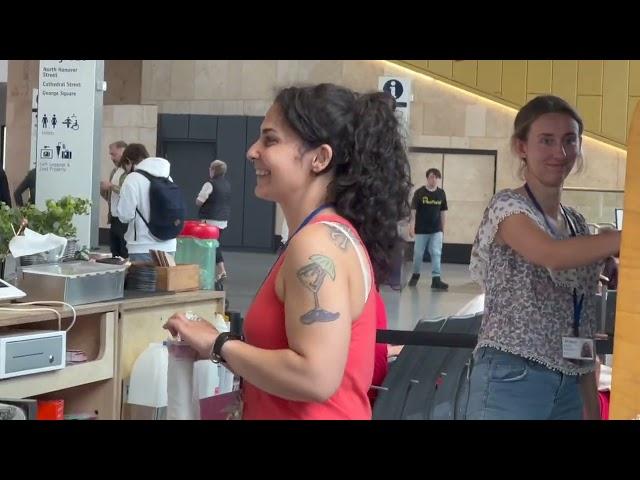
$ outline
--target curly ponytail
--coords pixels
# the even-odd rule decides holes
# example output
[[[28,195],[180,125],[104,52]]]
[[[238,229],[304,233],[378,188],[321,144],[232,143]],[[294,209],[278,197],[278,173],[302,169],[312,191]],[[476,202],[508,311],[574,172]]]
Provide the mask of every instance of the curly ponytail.
[[[392,97],[381,92],[359,95],[346,88],[330,84],[322,84],[309,87],[289,87],[279,93],[275,101],[281,108],[287,121],[310,149],[324,144],[330,145],[334,153],[329,166],[321,174],[332,171],[335,175],[328,188],[327,201],[334,203],[337,212],[351,222],[358,231],[370,255],[378,284],[383,282],[389,274],[398,243],[397,223],[410,214],[408,199],[411,187],[409,165],[398,119],[394,111],[395,103]]]

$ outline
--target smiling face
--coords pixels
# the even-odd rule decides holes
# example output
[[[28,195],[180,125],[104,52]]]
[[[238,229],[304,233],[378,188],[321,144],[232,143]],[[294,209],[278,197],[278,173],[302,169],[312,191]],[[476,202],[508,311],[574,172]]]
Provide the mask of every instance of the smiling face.
[[[516,140],[516,149],[519,157],[526,160],[525,178],[533,177],[541,184],[550,187],[558,187],[562,185],[574,166],[581,151],[581,140],[578,123],[569,115],[562,113],[548,113],[540,116],[532,123],[526,140]]]
[[[255,191],[256,196],[262,199],[280,202],[289,195],[298,193],[307,188],[311,178],[312,163],[315,150],[306,149],[300,138],[285,120],[278,105],[274,103],[268,111],[262,124],[260,136],[247,152],[247,158],[253,165],[256,172],[257,180]]]

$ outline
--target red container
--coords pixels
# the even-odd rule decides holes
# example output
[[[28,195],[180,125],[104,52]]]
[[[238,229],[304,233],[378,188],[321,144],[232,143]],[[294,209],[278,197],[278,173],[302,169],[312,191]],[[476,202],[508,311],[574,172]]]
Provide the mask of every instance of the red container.
[[[216,226],[205,223],[201,223],[194,227],[193,232],[193,236],[200,239],[219,239],[219,230]]]
[[[188,220],[184,222],[184,224],[183,229],[179,235],[180,236],[193,236],[193,232],[194,230],[200,222],[196,220]]]
[[[57,400],[37,400],[37,420],[64,420],[64,399],[59,399]]]
[[[184,237],[192,237],[202,239],[219,239],[219,230],[215,225],[210,225],[203,221],[187,220],[185,223],[182,231],[179,236]]]

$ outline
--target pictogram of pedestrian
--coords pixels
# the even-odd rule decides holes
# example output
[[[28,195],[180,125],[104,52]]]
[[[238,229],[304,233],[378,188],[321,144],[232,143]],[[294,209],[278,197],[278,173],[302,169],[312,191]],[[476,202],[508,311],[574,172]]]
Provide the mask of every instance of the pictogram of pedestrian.
[[[52,117],[51,122],[52,128],[55,128],[57,124],[57,119],[55,113]]]
[[[43,128],[47,128],[48,120],[48,118],[46,114],[44,114],[42,118],[42,126]]]

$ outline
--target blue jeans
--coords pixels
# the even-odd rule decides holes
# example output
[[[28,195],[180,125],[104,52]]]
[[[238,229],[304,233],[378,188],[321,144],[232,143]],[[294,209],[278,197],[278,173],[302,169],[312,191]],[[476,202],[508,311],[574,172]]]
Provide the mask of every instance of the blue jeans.
[[[430,234],[416,234],[415,237],[413,259],[413,274],[420,274],[425,248],[428,246],[431,259],[432,271],[432,277],[441,276],[441,259],[443,240],[443,231]]]
[[[129,260],[133,262],[147,262],[152,263],[153,261],[150,253],[130,253],[129,256]],[[168,253],[175,257],[175,252],[166,252]]]
[[[467,419],[486,420],[579,420],[583,418],[583,404],[579,384],[579,376],[566,375],[552,370],[536,362],[489,347],[482,347],[475,352],[470,382],[469,402],[467,408]]]

